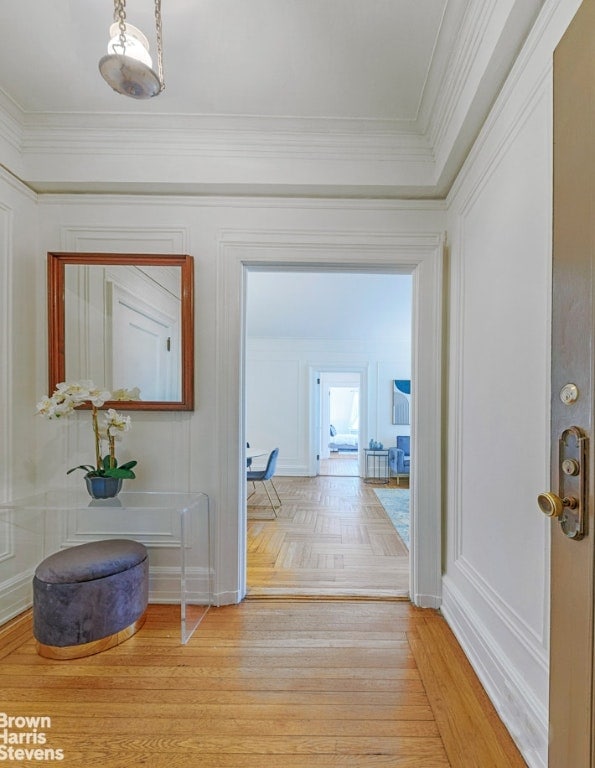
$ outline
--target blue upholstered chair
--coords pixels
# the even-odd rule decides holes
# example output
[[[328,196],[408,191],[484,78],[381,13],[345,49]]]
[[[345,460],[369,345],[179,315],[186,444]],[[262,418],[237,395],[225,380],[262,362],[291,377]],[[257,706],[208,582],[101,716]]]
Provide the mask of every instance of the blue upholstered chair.
[[[277,513],[276,509],[283,506],[272,478],[275,472],[279,449],[277,447],[270,453],[265,470],[255,471],[247,471],[247,480],[253,483],[254,489],[249,498],[256,492],[256,482],[262,482],[272,508],[275,517],[277,517]],[[278,503],[278,507],[276,508],[274,504],[267,486],[267,481],[269,481],[276,495]]]
[[[388,457],[390,470],[397,478],[397,483],[399,482],[399,478],[405,476],[409,476],[410,472],[410,436],[397,436],[396,441],[396,447],[390,447]]]

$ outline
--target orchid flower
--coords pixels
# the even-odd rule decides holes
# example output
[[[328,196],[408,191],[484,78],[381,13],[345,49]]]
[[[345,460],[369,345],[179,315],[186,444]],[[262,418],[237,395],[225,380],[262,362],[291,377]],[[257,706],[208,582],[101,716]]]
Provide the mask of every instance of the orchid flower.
[[[132,419],[109,408],[101,426],[98,419],[98,410],[106,402],[114,399],[111,392],[98,388],[90,379],[72,382],[60,382],[51,397],[45,396],[37,403],[36,412],[50,420],[69,416],[78,407],[88,403],[91,408],[92,427],[94,435],[96,466],[80,465],[69,470],[67,474],[77,469],[83,469],[91,476],[106,476],[126,478],[135,478],[132,467],[136,465],[137,461],[130,461],[118,467],[115,455],[115,440],[120,438],[122,433],[129,431]],[[140,390],[136,388],[130,390],[121,389],[117,391],[118,399],[140,399]],[[107,440],[109,447],[109,454],[102,459],[101,440]],[[125,397],[129,393],[134,396]]]

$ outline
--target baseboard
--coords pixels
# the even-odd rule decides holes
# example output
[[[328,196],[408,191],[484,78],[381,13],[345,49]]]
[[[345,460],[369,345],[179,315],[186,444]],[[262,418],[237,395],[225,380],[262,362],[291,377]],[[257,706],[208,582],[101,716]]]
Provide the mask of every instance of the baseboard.
[[[0,586],[0,625],[4,624],[31,607],[32,603],[32,581],[33,575],[29,572],[24,572],[15,577],[4,582]]]
[[[443,597],[441,612],[457,639],[475,671],[498,714],[505,725],[530,768],[547,768],[548,740],[548,710],[527,686],[470,605],[447,576],[443,581]]]
[[[149,602],[154,603],[172,604],[180,602],[181,583],[179,566],[150,566],[149,571]],[[209,568],[186,568],[186,590],[188,603],[207,604],[214,601],[210,584]]]
[[[414,605],[418,607],[423,608],[439,609],[442,604],[442,600],[440,596],[432,595],[418,594],[411,597],[411,600]]]

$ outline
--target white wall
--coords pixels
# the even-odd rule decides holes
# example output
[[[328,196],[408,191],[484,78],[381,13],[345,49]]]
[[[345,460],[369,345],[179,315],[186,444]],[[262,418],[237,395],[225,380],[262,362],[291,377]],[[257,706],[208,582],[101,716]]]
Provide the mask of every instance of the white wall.
[[[549,485],[549,391],[552,170],[552,51],[579,3],[575,2],[548,2],[449,198],[450,290],[449,431],[447,449],[447,520],[443,610],[530,766],[547,765],[547,741],[549,601],[549,523],[536,508],[536,495]]]
[[[392,424],[392,379],[397,378],[409,378],[411,362],[407,346],[403,355],[397,343],[392,350],[384,343],[287,339],[280,340],[268,339],[248,339],[246,351],[246,412],[247,434],[251,445],[279,447],[278,475],[308,476],[314,473],[313,452],[318,450],[314,411],[319,407],[320,395],[314,387],[314,379],[319,371],[352,370],[359,371],[363,382],[360,394],[360,448],[366,447],[371,437],[387,446],[396,444],[396,435],[404,433],[404,429]]]
[[[224,603],[242,599],[245,588],[245,531],[243,491],[241,410],[242,368],[240,309],[242,282],[236,259],[237,249],[275,242],[274,251],[265,245],[260,259],[274,258],[278,264],[298,261],[376,263],[385,271],[397,263],[416,274],[419,339],[420,398],[430,404],[420,415],[420,442],[429,455],[430,479],[419,487],[428,536],[423,536],[419,561],[424,545],[429,549],[427,577],[415,581],[414,600],[435,606],[439,599],[436,523],[438,516],[439,471],[434,434],[439,425],[439,325],[436,314],[439,303],[444,206],[438,203],[284,200],[264,199],[80,196],[44,196],[37,198],[3,176],[0,197],[3,245],[1,266],[3,302],[2,352],[8,364],[2,368],[2,497],[9,498],[82,481],[81,477],[65,476],[66,469],[94,457],[88,413],[77,413],[65,423],[46,421],[34,415],[36,403],[47,390],[46,251],[177,252],[195,255],[196,408],[194,412],[136,412],[122,450],[139,461],[135,489],[203,491],[210,496],[213,518],[214,601]],[[25,563],[16,563],[9,541],[4,572],[0,573],[1,621],[29,605],[29,594],[16,588],[28,584],[39,553],[29,552]],[[152,552],[152,600],[170,600],[173,567],[164,548]],[[203,531],[197,531],[189,565],[198,572],[206,567],[206,543]],[[299,242],[309,243],[302,254]]]
[[[397,434],[409,434],[409,428],[392,426],[392,383],[394,378],[411,379],[412,277],[407,274],[394,273],[330,271],[322,272],[254,270],[248,273],[246,311],[246,405],[247,435],[252,445],[280,447],[278,474],[308,475],[317,473],[315,454],[321,451],[321,458],[328,457],[329,409],[320,406],[320,396],[315,384],[318,373],[322,374],[321,388],[329,387],[324,377],[339,377],[338,371],[354,371],[343,376],[343,385],[362,382],[360,437],[360,448],[365,447],[371,438],[393,446]],[[322,424],[316,423],[320,411]]]
[[[439,203],[274,200],[268,199],[78,196],[47,196],[39,198],[39,248],[29,272],[37,274],[40,312],[36,318],[35,378],[24,428],[35,431],[35,451],[31,464],[37,474],[31,484],[39,488],[66,483],[65,469],[93,456],[87,413],[76,414],[71,423],[46,422],[31,415],[37,398],[46,391],[45,252],[55,250],[191,253],[195,260],[196,407],[193,413],[133,413],[131,432],[125,436],[126,453],[140,460],[134,488],[161,490],[200,490],[210,495],[214,520],[215,599],[219,602],[233,602],[243,597],[244,559],[243,523],[240,515],[242,488],[240,452],[244,436],[240,434],[241,381],[241,334],[236,313],[241,305],[242,283],[226,272],[235,257],[235,243],[275,243],[274,259],[281,262],[303,258],[296,248],[301,239],[308,243],[305,258],[312,258],[314,244],[341,259],[378,260],[383,268],[402,260],[436,280],[440,273],[441,236],[444,226],[444,209]],[[421,295],[418,323],[428,329],[423,338],[433,339],[435,296],[426,302]],[[437,403],[435,376],[422,376],[423,397]],[[436,604],[439,581],[431,574],[432,586],[423,588],[430,604]],[[432,340],[421,358],[440,360]],[[435,478],[419,492],[439,496]],[[419,432],[428,432],[425,449],[431,453],[435,446],[428,425]],[[198,543],[193,566],[204,567],[203,554]],[[428,409],[420,416],[430,424],[439,410]],[[162,552],[152,553],[152,564],[160,568]],[[434,515],[436,501],[423,504]],[[158,583],[153,598],[161,598]],[[425,285],[422,275],[416,285]],[[268,257],[274,252],[264,246]]]
[[[38,263],[38,229],[35,197],[9,175],[0,169],[0,442],[0,500],[4,501],[27,490],[35,480],[36,463],[33,414],[39,394],[37,386],[38,345],[36,320],[39,313],[45,315],[45,304],[38,301],[36,274]],[[32,568],[38,556],[18,530],[0,524],[0,582],[1,586],[0,623],[19,612],[30,599]]]

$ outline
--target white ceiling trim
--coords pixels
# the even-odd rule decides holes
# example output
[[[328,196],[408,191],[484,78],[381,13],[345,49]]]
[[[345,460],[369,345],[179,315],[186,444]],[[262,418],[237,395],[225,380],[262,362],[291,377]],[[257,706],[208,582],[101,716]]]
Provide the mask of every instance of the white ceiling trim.
[[[171,120],[163,121],[161,126],[149,125],[111,124],[107,121],[64,115],[50,122],[46,117],[42,124],[26,125],[21,129],[23,153],[94,153],[107,151],[113,154],[139,154],[158,152],[167,155],[183,153],[198,156],[231,156],[238,154],[253,156],[302,156],[308,158],[330,157],[334,159],[351,159],[354,153],[361,157],[378,160],[413,159],[417,161],[433,162],[433,153],[425,138],[413,132],[391,131],[384,128],[359,130],[348,125],[342,129],[330,128],[322,121],[317,125],[300,125],[288,119],[283,127],[278,120],[238,120],[233,126],[224,124],[216,129],[210,119],[204,126],[200,120],[191,121],[195,126],[174,127]],[[130,130],[134,131],[134,146],[130,142]]]
[[[53,113],[25,112],[0,90],[0,164],[6,165],[37,191],[101,192],[126,190],[133,194],[137,184],[148,194],[166,193],[205,194],[209,187],[223,194],[243,193],[260,188],[269,194],[276,186],[282,194],[350,195],[444,197],[463,162],[540,7],[544,0],[450,0],[446,7],[416,121],[360,119],[201,115]],[[441,42],[449,37],[455,24],[460,28],[455,45],[450,51]],[[486,88],[486,68],[491,68],[487,74],[494,90]]]

